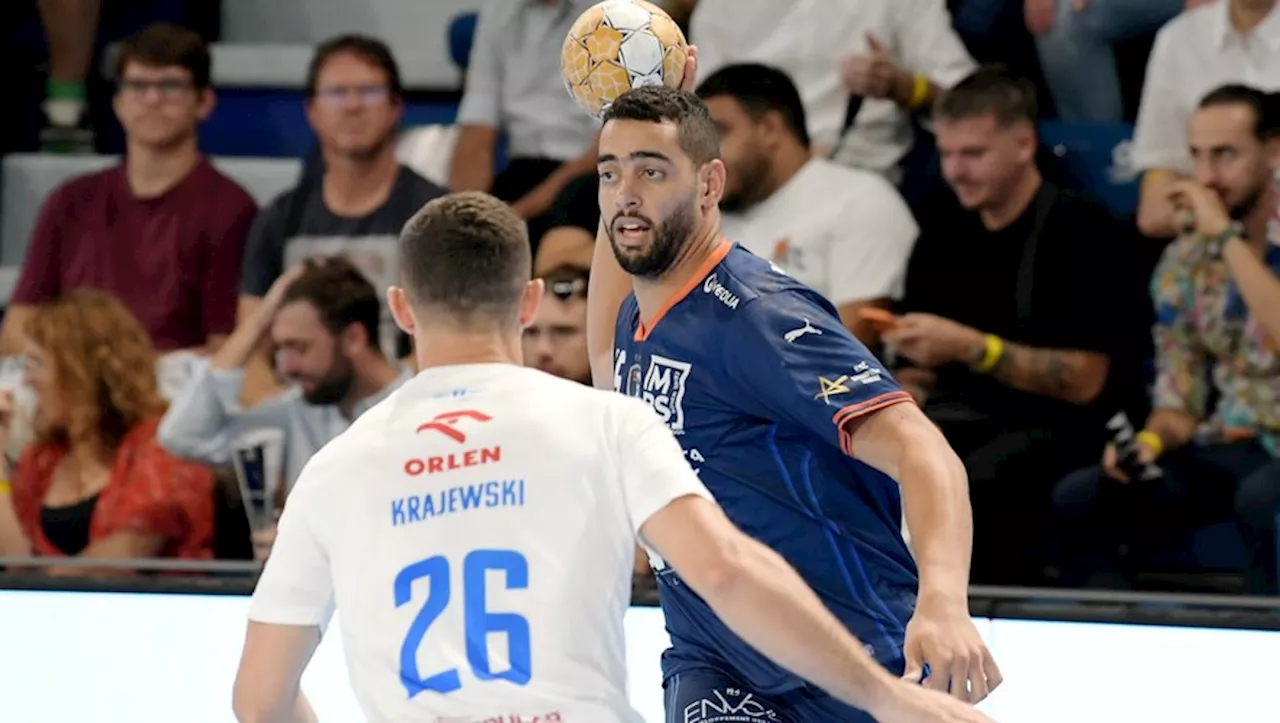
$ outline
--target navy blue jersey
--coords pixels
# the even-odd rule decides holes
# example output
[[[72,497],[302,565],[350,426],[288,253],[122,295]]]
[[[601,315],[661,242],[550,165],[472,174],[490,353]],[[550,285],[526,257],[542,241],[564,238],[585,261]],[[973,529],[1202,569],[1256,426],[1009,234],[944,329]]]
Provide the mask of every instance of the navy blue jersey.
[[[729,517],[740,529],[782,554],[877,659],[892,669],[901,667],[903,630],[914,608],[917,580],[916,567],[901,534],[901,500],[896,482],[858,460],[842,425],[852,419],[910,399],[871,353],[844,328],[829,301],[745,249],[725,243],[688,286],[647,329],[641,321],[634,295],[622,303],[615,328],[615,389],[648,401],[676,434],[690,462]],[[804,683],[744,645],[671,570],[661,570],[659,590],[673,646],[663,658],[667,677],[696,667],[730,668],[763,694],[798,688]]]

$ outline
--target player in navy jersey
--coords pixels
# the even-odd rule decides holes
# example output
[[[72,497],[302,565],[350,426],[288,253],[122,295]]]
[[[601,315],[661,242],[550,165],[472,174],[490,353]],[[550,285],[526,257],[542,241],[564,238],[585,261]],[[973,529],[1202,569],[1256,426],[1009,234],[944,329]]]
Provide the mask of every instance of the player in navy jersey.
[[[980,702],[1002,679],[968,614],[967,590],[972,524],[964,467],[940,433],[870,353],[846,331],[828,300],[719,235],[718,203],[726,182],[715,129],[702,102],[686,91],[660,87],[636,89],[616,100],[604,117],[598,163],[604,243],[598,243],[592,277],[591,342],[596,382],[648,401],[676,434],[701,479],[738,527],[782,553],[877,660],[891,670],[967,701]],[[673,644],[663,657],[668,722],[695,723],[731,711],[779,721],[865,721],[871,718],[834,700],[755,653],[715,618],[705,603],[671,570],[655,559],[660,594]],[[920,571],[900,532],[903,498]],[[615,310],[611,352],[605,319]]]

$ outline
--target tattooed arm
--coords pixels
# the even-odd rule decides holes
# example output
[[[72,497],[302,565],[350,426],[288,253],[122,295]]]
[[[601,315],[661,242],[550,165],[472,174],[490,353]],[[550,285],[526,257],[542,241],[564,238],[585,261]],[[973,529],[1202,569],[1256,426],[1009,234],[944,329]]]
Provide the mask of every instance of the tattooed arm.
[[[1100,353],[1074,350],[1037,348],[1005,341],[1003,354],[990,374],[1008,386],[1030,393],[1057,398],[1079,405],[1089,404],[1101,393],[1107,378],[1109,367],[1109,356]],[[980,361],[985,353],[985,342],[974,358]]]
[[[1025,392],[1057,398],[1082,406],[1091,402],[1102,392],[1109,370],[1109,357],[1102,353],[1078,350],[1041,348],[1000,340],[989,360],[987,336],[979,330],[936,315],[919,313],[901,316],[895,328],[885,334],[883,339],[902,357],[923,369],[934,369],[946,364],[965,363],[994,377],[1007,385]]]

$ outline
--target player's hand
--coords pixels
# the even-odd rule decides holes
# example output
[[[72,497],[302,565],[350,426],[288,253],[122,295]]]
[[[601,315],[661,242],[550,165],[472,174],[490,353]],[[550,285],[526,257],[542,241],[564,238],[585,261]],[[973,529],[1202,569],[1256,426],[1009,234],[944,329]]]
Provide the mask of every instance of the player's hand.
[[[897,327],[882,334],[882,340],[900,356],[923,368],[932,368],[954,362],[968,363],[980,357],[985,347],[984,337],[978,330],[932,314],[912,313],[900,317]]]
[[[679,89],[688,92],[695,92],[697,81],[697,50],[695,45],[688,45],[686,51],[686,62],[682,79]]]
[[[875,705],[873,710],[868,711],[881,723],[995,723],[992,719],[971,706],[944,694],[915,685],[898,683],[894,685],[882,703]]]
[[[999,669],[965,609],[948,610],[920,605],[907,626],[904,648],[906,666],[903,678],[909,682],[920,682],[923,676],[925,663],[930,667],[929,677],[923,679],[923,686],[944,693],[948,692],[958,700],[970,703],[977,703],[986,698],[1003,680]]]
[[[842,62],[842,75],[846,87],[851,94],[868,98],[893,98],[903,83],[904,72],[899,68],[888,51],[873,34],[868,33],[866,37],[869,49],[867,53],[851,55]]]
[[[1225,203],[1217,192],[1193,180],[1183,179],[1172,182],[1168,187],[1167,196],[1177,210],[1189,211],[1194,220],[1194,230],[1203,237],[1215,238],[1220,236],[1226,231],[1232,220]]]

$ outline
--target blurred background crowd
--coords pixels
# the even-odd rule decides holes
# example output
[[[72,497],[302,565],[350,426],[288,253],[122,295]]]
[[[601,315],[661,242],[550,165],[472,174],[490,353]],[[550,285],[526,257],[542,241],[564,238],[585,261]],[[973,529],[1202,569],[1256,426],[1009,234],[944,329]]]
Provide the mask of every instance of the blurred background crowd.
[[[1276,595],[1280,465],[1280,189],[1280,11],[1274,0],[666,0],[700,54],[699,90],[720,130],[728,177],[725,234],[828,296],[854,334],[878,351],[963,457],[969,473],[976,525],[973,582],[1000,585],[1189,589]],[[449,190],[487,189],[526,217],[548,298],[525,337],[525,363],[588,384],[585,298],[596,228],[595,123],[574,106],[559,76],[560,43],[589,0],[9,0],[0,10],[8,101],[1,121],[0,288],[4,293],[0,378],[0,557],[56,556],[52,574],[85,574],[84,558],[263,559],[273,539],[270,518],[251,524],[234,464],[237,445],[267,430],[278,450],[277,510],[307,458],[413,373],[410,342],[391,325],[381,297],[395,278],[395,235],[424,202]]]

